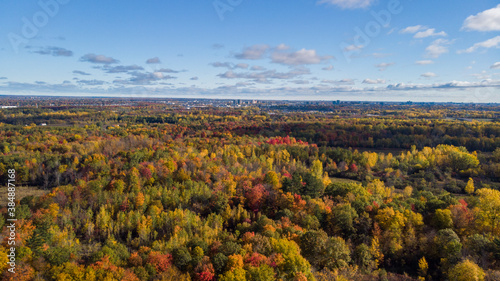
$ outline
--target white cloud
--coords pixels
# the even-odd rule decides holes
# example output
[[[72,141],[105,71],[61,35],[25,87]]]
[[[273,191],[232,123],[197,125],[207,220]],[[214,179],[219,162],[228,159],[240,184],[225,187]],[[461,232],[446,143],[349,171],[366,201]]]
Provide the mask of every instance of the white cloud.
[[[484,70],[482,71],[480,72],[482,73],[479,73],[469,74],[477,79],[484,80],[490,79],[491,75],[487,73],[488,72]]]
[[[372,80],[374,79],[366,79],[361,83],[366,84],[382,84],[386,83],[386,80],[380,79]]]
[[[350,45],[348,46],[343,49],[345,51],[343,52],[348,52],[361,50],[361,49],[365,47],[362,45]]]
[[[426,85],[416,84],[407,84],[401,83],[388,85],[386,89],[393,90],[414,90],[437,89],[465,89],[484,88],[488,87],[492,88],[496,88],[500,87],[500,81],[496,80],[487,79],[479,82],[459,81],[453,81],[445,83],[431,84]]]
[[[58,57],[63,56],[68,57],[73,56],[73,52],[70,50],[64,48],[58,47],[48,46],[50,47],[40,48],[40,50],[33,52],[35,53],[43,55],[50,55]]]
[[[334,66],[333,65],[329,65],[329,66],[322,68],[322,70],[329,71],[333,70],[334,68]]]
[[[414,36],[414,38],[418,39],[423,38],[425,38],[433,36],[447,36],[447,34],[443,31],[436,33],[434,28],[431,28],[424,31],[417,32]]]
[[[333,84],[340,85],[353,85],[355,84],[353,79],[347,78],[346,79],[336,80],[322,80],[321,83]]]
[[[91,54],[93,53],[89,54],[87,54],[81,57],[80,60],[80,61],[93,63],[102,64],[109,64],[118,63],[119,61],[111,57],[109,57],[102,55]]]
[[[429,28],[425,26],[420,25],[416,25],[414,26],[410,26],[400,31],[401,34],[415,34],[414,38],[418,39],[430,37],[435,36],[447,36],[447,35],[444,31],[438,32],[437,33],[435,28]]]
[[[294,52],[274,52],[271,56],[272,62],[281,64],[290,65],[299,65],[314,64],[318,64],[324,61],[334,58],[330,56],[319,56],[316,52],[316,50],[301,49],[301,50]]]
[[[474,44],[473,46],[465,50],[458,51],[458,53],[471,53],[476,51],[477,49],[482,48],[492,48],[494,47],[499,48],[500,46],[500,36],[496,36],[496,37],[489,39],[485,41]]]
[[[303,84],[307,84],[311,83],[307,80],[293,80],[295,81],[290,81],[295,84],[300,84],[298,85]]]
[[[338,6],[344,9],[353,9],[366,8],[368,7],[376,1],[374,0],[321,0],[317,3],[324,4],[330,4]]]
[[[159,78],[157,79],[162,79],[166,76],[161,72],[156,72],[152,73],[154,77]]]
[[[421,25],[418,25],[414,26],[410,26],[400,31],[400,33],[404,34],[409,33],[413,34],[414,33],[418,32],[427,28],[427,27]]]
[[[120,66],[110,67],[103,67],[103,70],[106,70],[107,73],[125,73],[131,71],[144,70],[143,67],[136,65],[128,65],[130,66],[118,65]]]
[[[380,71],[384,71],[389,67],[395,64],[396,63],[392,63],[392,62],[390,63],[381,63],[374,66],[380,69],[378,70]]]
[[[449,51],[448,47],[452,42],[448,40],[444,39],[438,39],[434,41],[426,48],[426,56],[429,57],[433,58],[437,58],[443,54],[448,53]]]
[[[427,65],[432,64],[435,62],[431,60],[421,60],[419,61],[414,62],[418,65]]]
[[[156,71],[156,72],[169,73],[178,73],[182,71],[175,70],[168,68],[162,68],[157,70]]]
[[[238,63],[240,64],[236,64],[234,68],[246,69],[250,66],[248,64],[244,63]]]
[[[176,77],[171,76],[158,71],[154,72],[148,72],[144,73],[144,72],[135,71],[133,72],[128,72],[131,76],[130,78],[126,79],[117,79],[112,82],[116,85],[152,85],[162,80],[175,79]]]
[[[88,86],[98,86],[102,85],[107,84],[107,82],[100,80],[92,79],[94,80],[78,80],[77,83]]]
[[[438,76],[434,73],[432,72],[429,72],[421,74],[421,77],[428,78],[436,77]]]
[[[500,4],[494,8],[481,12],[476,15],[472,15],[467,18],[464,23],[462,29],[470,31],[500,31]]]
[[[279,50],[287,50],[291,48],[287,45],[285,44],[281,44],[279,45],[274,49]]]
[[[299,67],[291,70],[288,72],[278,72],[275,70],[271,70],[260,72],[235,72],[231,70],[221,74],[217,75],[222,78],[229,79],[250,79],[255,82],[262,83],[270,83],[269,79],[293,79],[306,74],[310,74],[309,69],[303,67]]]
[[[256,71],[261,71],[266,69],[264,67],[255,65],[256,66],[253,66],[252,65],[251,70]]]
[[[493,69],[500,69],[500,62],[497,62],[493,64],[490,68]]]
[[[228,62],[214,62],[209,64],[212,66],[218,68],[238,69],[247,69],[249,68],[249,64],[245,63],[241,63],[235,64]]]
[[[161,63],[160,59],[157,57],[153,57],[155,58],[151,58],[146,61],[147,64],[157,64]]]
[[[241,59],[255,60],[262,59],[266,53],[270,48],[270,46],[268,45],[253,45],[253,46],[245,48],[241,53],[235,55],[236,58]]]
[[[85,76],[92,75],[88,73],[83,71],[78,70],[74,70],[73,73],[74,74],[83,75]]]
[[[210,65],[212,65],[214,67],[221,67],[230,68],[232,67],[231,63],[227,62],[213,62],[215,63],[210,63]]]
[[[256,60],[269,57],[273,63],[277,63],[292,66],[312,64],[318,64],[334,58],[333,56],[321,56],[317,54],[316,50],[312,49],[311,50],[303,49],[296,51],[291,51],[289,45],[281,44],[275,47],[272,47],[268,45],[256,45],[244,48],[242,52],[235,55],[236,58],[241,59]],[[212,63],[212,65],[216,67],[239,68],[243,68],[245,69],[249,67],[247,64],[238,64],[234,67],[229,63]],[[258,68],[251,70],[262,70]]]

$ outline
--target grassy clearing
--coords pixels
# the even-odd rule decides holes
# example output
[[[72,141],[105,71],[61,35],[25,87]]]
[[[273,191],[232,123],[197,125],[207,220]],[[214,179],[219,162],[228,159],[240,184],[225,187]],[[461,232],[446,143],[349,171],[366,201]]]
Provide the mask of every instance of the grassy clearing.
[[[43,190],[36,188],[38,187],[26,186],[16,186],[16,201],[28,196],[41,196],[49,192],[49,190]],[[2,186],[1,188],[0,186],[0,208],[6,207],[8,202],[8,191],[6,186]]]
[[[332,182],[333,183],[362,183],[359,181],[343,178],[338,178],[332,177],[334,178],[330,178],[330,179]]]

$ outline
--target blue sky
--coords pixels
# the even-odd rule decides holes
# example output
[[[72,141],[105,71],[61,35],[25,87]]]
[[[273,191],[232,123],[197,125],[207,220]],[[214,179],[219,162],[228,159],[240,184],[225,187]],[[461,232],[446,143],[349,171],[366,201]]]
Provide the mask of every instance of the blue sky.
[[[63,95],[149,97],[169,97],[332,100],[500,102],[500,6],[497,1],[362,0],[170,0],[125,1],[65,0],[9,1],[0,1],[0,94],[28,95]]]

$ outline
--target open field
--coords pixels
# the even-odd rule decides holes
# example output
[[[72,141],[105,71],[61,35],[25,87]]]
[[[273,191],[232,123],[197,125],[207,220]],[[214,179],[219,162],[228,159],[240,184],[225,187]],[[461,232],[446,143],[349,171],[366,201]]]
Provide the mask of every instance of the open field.
[[[36,187],[30,186],[17,186],[16,189],[16,201],[19,200],[19,201],[28,196],[41,196],[51,191],[49,190],[42,190]],[[2,186],[1,188],[0,186],[0,208],[6,207],[8,202],[9,202],[7,197],[8,191],[6,186]]]

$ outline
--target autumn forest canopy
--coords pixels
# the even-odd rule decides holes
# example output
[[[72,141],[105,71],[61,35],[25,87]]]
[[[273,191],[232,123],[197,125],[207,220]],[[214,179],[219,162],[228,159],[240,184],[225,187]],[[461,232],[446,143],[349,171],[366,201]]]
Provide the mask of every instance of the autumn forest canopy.
[[[76,99],[67,101],[21,102],[20,107],[0,109],[0,198],[6,197],[9,170],[14,169],[16,177],[16,274],[8,273],[7,201],[2,199],[1,216],[0,272],[2,280],[191,280],[195,281],[348,280],[500,280],[500,107],[495,105],[411,104],[271,104],[187,106],[181,102],[171,103],[138,100],[112,103]]]

